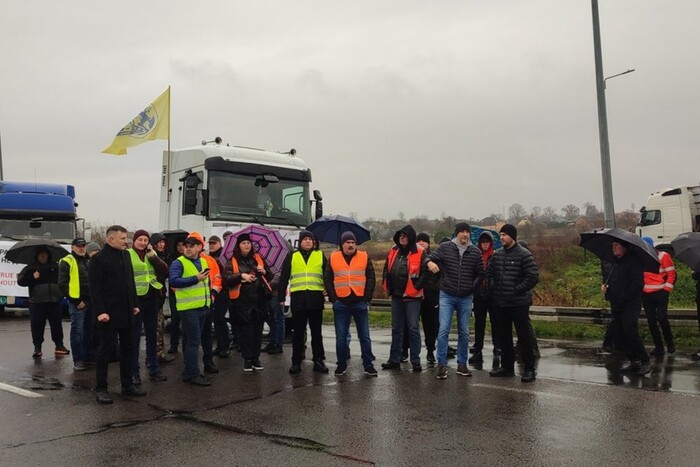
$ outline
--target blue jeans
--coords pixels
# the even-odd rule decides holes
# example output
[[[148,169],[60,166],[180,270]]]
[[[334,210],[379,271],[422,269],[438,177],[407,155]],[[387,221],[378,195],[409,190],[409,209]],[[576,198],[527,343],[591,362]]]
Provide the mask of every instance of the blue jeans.
[[[71,321],[70,340],[72,354],[74,363],[88,361],[88,355],[91,350],[91,341],[90,337],[92,334],[87,327],[92,325],[93,320],[91,307],[86,304],[86,307],[80,310],[73,303],[69,302],[68,304]]]
[[[452,321],[453,312],[455,309],[457,313],[458,335],[457,365],[466,365],[467,359],[469,340],[469,321],[472,307],[473,295],[462,297],[453,296],[441,290],[439,294],[439,324],[437,354],[437,360],[439,364],[447,365],[447,351],[449,339],[449,334]]]
[[[157,327],[158,299],[154,297],[138,297],[137,301],[140,313],[133,317],[132,328],[132,372],[134,376],[138,376],[140,370],[139,361],[139,357],[142,329],[143,328],[145,332],[146,346],[146,364],[150,376],[156,374],[160,371],[157,356]]]
[[[354,319],[356,325],[358,337],[361,347],[363,365],[365,369],[371,367],[375,358],[372,353],[368,319],[368,307],[366,302],[344,303],[336,301],[333,305],[336,340],[336,350],[338,361],[338,368],[345,369],[347,366],[348,335],[350,326],[350,317]]]
[[[421,304],[420,300],[405,301],[400,297],[393,297],[392,295],[391,300],[392,326],[392,336],[390,354],[389,360],[396,363],[400,363],[404,337],[404,328],[408,329],[409,336],[410,360],[412,364],[420,364],[420,359],[421,341],[419,323]]]
[[[269,300],[269,316],[268,323],[270,327],[269,342],[271,345],[283,347],[285,334],[285,321],[283,308],[279,303],[276,296]]]
[[[209,309],[205,307],[191,310],[178,311],[181,321],[185,338],[185,342],[183,346],[184,365],[183,378],[186,379],[193,378],[200,375],[198,363],[198,354],[201,343],[202,330],[209,315]]]

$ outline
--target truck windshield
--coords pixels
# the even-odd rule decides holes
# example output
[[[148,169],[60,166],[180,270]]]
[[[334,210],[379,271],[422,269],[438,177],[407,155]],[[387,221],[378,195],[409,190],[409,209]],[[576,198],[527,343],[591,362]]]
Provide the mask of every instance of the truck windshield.
[[[247,221],[258,219],[265,224],[292,225],[308,225],[311,221],[310,211],[309,186],[308,182],[295,180],[281,179],[277,182],[259,184],[268,186],[256,186],[256,176],[230,173],[218,171],[210,171],[208,182],[208,206],[209,218],[214,220]]]
[[[661,210],[647,210],[642,211],[640,221],[640,226],[646,226],[655,225],[661,223]]]
[[[2,236],[18,240],[30,238],[43,238],[68,243],[74,239],[76,234],[75,223],[71,221],[38,221],[7,219],[0,219],[0,231]]]

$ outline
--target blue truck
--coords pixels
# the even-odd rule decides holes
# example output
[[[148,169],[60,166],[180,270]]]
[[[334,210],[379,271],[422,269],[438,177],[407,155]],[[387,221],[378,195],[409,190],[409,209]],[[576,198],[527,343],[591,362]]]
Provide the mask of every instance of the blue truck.
[[[27,288],[17,286],[16,277],[24,266],[6,261],[5,254],[17,241],[33,238],[50,239],[68,245],[75,238],[78,231],[77,203],[75,201],[75,188],[71,185],[25,182],[0,181],[0,313],[4,312],[5,306],[20,307],[27,307]]]

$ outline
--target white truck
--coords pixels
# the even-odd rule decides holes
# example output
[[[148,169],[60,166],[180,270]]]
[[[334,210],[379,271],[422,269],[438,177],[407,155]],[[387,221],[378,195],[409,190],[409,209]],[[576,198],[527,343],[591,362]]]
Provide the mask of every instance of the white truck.
[[[322,216],[322,198],[319,191],[310,192],[311,171],[302,159],[298,158],[294,149],[286,152],[272,152],[251,148],[230,146],[217,137],[213,142],[202,141],[202,145],[173,151],[164,151],[162,170],[159,226],[161,231],[185,230],[199,232],[207,238],[212,235],[221,236],[226,230],[234,232],[251,224],[258,224],[277,229],[295,246],[299,231],[312,222],[312,206],[316,218]]]
[[[641,236],[647,236],[652,238],[656,247],[668,251],[672,250],[670,242],[679,234],[692,231],[700,231],[700,186],[682,186],[674,188],[663,189],[651,194],[646,203],[640,210],[641,216],[637,232]]]

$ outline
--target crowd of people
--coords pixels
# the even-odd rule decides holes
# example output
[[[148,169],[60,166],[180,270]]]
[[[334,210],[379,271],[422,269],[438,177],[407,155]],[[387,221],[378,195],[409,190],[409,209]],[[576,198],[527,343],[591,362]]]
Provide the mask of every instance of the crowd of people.
[[[35,262],[22,270],[17,283],[29,287],[33,357],[41,358],[44,329],[48,319],[56,355],[70,355],[63,342],[60,303],[66,297],[71,318],[70,343],[75,371],[83,371],[90,365],[96,365],[96,401],[106,404],[113,402],[107,386],[109,362],[119,360],[122,395],[143,396],[141,365],[144,361],[149,381],[156,383],[166,381],[160,365],[171,363],[181,344],[183,359],[182,381],[199,386],[212,385],[207,375],[220,372],[213,358],[230,358],[235,351],[240,352],[244,372],[263,371],[260,353],[282,354],[285,334],[283,310],[288,294],[293,326],[290,374],[301,374],[306,354],[306,329],[310,329],[312,371],[329,374],[322,336],[323,309],[327,298],[333,305],[337,362],[333,374],[343,376],[348,370],[351,319],[355,322],[365,376],[376,376],[367,310],[376,286],[375,269],[366,251],[358,250],[356,237],[350,230],[341,234],[339,248],[326,258],[312,232],[301,230],[296,251],[287,255],[278,275],[273,273],[263,257],[256,252],[249,234],[238,234],[230,260],[223,260],[221,239],[215,235],[207,239],[192,231],[171,250],[164,235],[135,230],[131,248],[127,248],[127,229],[116,224],[107,229],[104,247],[75,238],[69,254],[56,263],[47,249],[37,248]],[[399,370],[408,359],[414,373],[423,371],[422,346],[427,364],[437,365],[436,378],[443,381],[449,374],[448,357],[456,355],[456,375],[473,376],[468,364],[482,364],[487,315],[490,321],[495,358],[491,377],[515,377],[515,352],[517,346],[523,364],[522,383],[536,380],[537,339],[528,316],[533,290],[539,279],[538,267],[525,242],[519,242],[517,227],[506,223],[498,233],[502,248],[494,248],[494,235],[485,229],[473,245],[469,224],[456,223],[453,239],[446,238],[433,250],[428,236],[407,225],[396,232],[385,262],[380,283],[391,299],[391,346],[388,360],[380,365],[383,371]],[[653,356],[676,351],[667,315],[668,298],[676,275],[669,255],[659,251],[661,267],[658,274],[645,272],[625,242],[613,242],[614,264],[604,265],[605,282],[601,288],[611,304],[612,318],[603,347],[625,351],[629,360],[620,370],[646,374],[650,369],[649,357],[639,336],[638,319],[643,303],[655,345]],[[171,314],[170,343],[166,353],[163,308],[167,299]],[[455,313],[458,335],[456,350],[447,345]],[[469,320],[473,310],[475,318],[474,345],[469,347]],[[263,328],[266,321],[270,327],[269,344],[263,348]],[[141,336],[145,336],[145,358],[141,357]],[[513,345],[513,327],[519,341]]]

